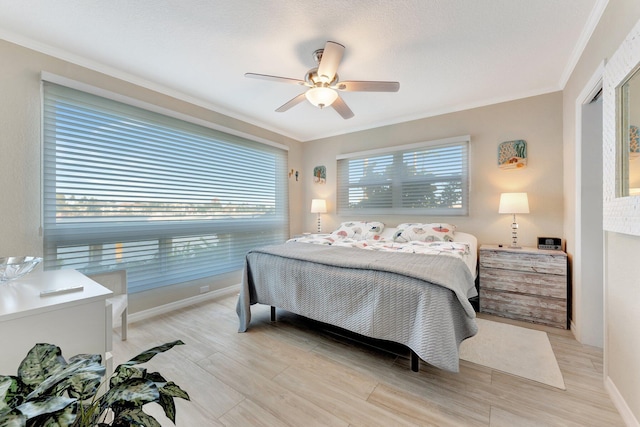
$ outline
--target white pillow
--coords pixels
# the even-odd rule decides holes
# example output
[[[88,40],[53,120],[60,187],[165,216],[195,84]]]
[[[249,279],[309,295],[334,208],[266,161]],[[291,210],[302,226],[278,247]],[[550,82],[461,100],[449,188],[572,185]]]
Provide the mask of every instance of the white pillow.
[[[337,238],[350,238],[356,240],[378,239],[384,228],[384,224],[376,221],[369,222],[355,221],[348,221],[342,223],[339,228],[332,232],[331,235]]]
[[[428,242],[441,241],[445,241],[449,242],[454,240],[455,225],[444,223],[432,223],[428,224],[418,223],[404,223],[399,225],[394,237],[394,241],[398,242],[421,241]]]

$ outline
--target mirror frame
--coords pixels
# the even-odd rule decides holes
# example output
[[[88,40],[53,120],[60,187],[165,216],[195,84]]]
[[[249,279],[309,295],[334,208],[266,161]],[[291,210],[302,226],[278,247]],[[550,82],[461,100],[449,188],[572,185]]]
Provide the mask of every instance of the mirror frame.
[[[603,75],[603,222],[603,230],[633,235],[640,236],[640,196],[631,196],[617,197],[619,189],[625,188],[622,180],[626,169],[623,157],[618,155],[625,144],[622,142],[620,115],[621,109],[620,88],[640,66],[640,22],[639,20],[606,65]]]

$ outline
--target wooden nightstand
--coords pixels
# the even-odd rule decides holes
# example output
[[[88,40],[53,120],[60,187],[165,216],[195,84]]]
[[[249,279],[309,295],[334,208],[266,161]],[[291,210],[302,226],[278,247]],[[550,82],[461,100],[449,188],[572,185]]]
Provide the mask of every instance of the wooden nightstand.
[[[482,245],[479,252],[480,296],[480,312],[567,329],[567,255],[561,250],[540,250],[536,248],[527,247],[516,249],[494,245]]]

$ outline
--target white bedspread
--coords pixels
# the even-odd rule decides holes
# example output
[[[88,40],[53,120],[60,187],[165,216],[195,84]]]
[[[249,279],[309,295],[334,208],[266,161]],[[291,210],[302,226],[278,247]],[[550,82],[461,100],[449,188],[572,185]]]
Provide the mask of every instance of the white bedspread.
[[[430,242],[420,241],[413,241],[402,243],[394,241],[386,236],[392,235],[385,230],[385,233],[377,239],[359,240],[348,238],[343,238],[330,234],[310,234],[290,239],[286,242],[307,243],[332,246],[357,248],[366,250],[405,253],[436,255],[448,256],[460,259],[465,263],[475,279],[476,274],[477,254],[475,244],[475,237],[465,233],[456,233],[460,237],[460,241],[447,242],[441,241]],[[471,298],[478,295],[474,284],[467,289],[467,298]]]

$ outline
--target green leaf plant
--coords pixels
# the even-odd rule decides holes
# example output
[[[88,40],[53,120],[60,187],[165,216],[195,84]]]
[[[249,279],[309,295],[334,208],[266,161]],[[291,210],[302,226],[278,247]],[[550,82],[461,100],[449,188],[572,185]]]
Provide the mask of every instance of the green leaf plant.
[[[174,397],[190,400],[187,393],[172,381],[168,381],[157,372],[149,372],[139,365],[149,361],[158,354],[185,343],[177,340],[147,350],[117,367],[108,381],[109,388],[105,393],[103,379],[107,370],[101,364],[101,356],[81,354],[65,360],[59,347],[51,344],[36,344],[29,352],[18,368],[16,376],[0,376],[0,427],[117,427],[132,426],[159,427],[160,423],[142,410],[144,405],[155,402],[162,407],[166,416],[175,424],[176,412]]]

